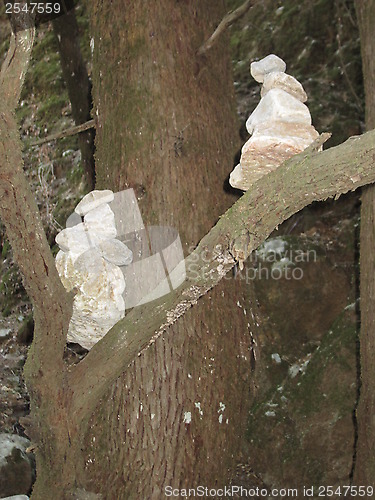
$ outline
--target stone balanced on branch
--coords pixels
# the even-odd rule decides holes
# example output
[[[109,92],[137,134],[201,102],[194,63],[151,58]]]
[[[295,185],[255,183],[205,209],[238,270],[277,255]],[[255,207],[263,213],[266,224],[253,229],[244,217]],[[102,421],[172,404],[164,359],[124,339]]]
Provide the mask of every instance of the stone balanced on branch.
[[[68,336],[68,341],[78,343],[88,350],[103,337],[125,314],[125,303],[123,297],[125,286],[124,276],[119,266],[129,265],[132,261],[132,251],[121,241],[116,239],[117,233],[114,214],[109,205],[114,198],[113,191],[107,190],[90,192],[82,199],[75,209],[76,217],[78,223],[61,231],[56,237],[56,241],[60,249],[56,257],[56,266],[65,288],[69,291],[74,289],[76,293],[73,305],[73,314],[69,325]]]
[[[240,164],[236,166],[230,176],[230,183],[233,187],[244,190],[248,190],[250,186],[263,176],[274,170],[286,160],[292,156],[305,150],[319,135],[311,123],[311,116],[308,108],[304,103],[308,98],[301,84],[293,77],[285,73],[286,63],[276,55],[272,54],[257,62],[252,62],[250,70],[251,74],[256,81],[262,84],[260,102],[246,122],[246,127],[251,136],[242,149]]]

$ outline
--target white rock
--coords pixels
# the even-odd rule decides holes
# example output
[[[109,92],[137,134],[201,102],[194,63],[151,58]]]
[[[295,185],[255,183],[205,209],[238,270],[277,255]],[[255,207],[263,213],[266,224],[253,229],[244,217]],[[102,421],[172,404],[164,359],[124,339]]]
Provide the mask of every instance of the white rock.
[[[278,89],[272,89],[263,97],[258,105],[246,122],[246,127],[249,133],[253,134],[254,130],[264,122],[277,121],[291,122],[306,125],[311,125],[311,116],[307,106],[294,97],[282,90]]]
[[[263,85],[261,91],[261,96],[264,97],[271,89],[276,88],[283,90],[302,102],[306,102],[307,98],[307,95],[302,86],[301,83],[292,76],[281,72],[273,72],[265,75]]]
[[[97,248],[91,248],[83,254],[74,262],[74,266],[75,270],[81,277],[86,278],[91,275],[95,276],[101,273],[106,264],[100,253]]]
[[[105,335],[125,314],[125,303],[122,295],[125,289],[125,281],[124,276],[120,268],[104,259],[97,248],[91,248],[77,259],[74,263],[73,280],[78,291],[74,298],[73,313],[69,326],[68,335],[68,341],[78,343],[84,347],[89,349]]]
[[[69,326],[68,337],[68,341],[77,343],[89,350],[100,340],[104,337],[109,330],[120,320],[124,317],[124,309],[117,308],[112,300],[105,303],[101,301],[96,302],[95,300],[89,301],[87,297],[79,295],[74,302],[72,318]],[[100,315],[99,320],[92,315],[91,311],[100,305]],[[105,319],[106,315],[110,318],[107,320]]]
[[[99,206],[105,203],[110,203],[114,198],[114,193],[110,190],[94,190],[83,197],[83,198],[78,204],[75,209],[75,211],[78,215],[85,216],[89,212]]]
[[[29,497],[26,495],[12,495],[14,496],[2,497],[0,500],[29,500]]]
[[[238,189],[246,190],[250,187],[241,187],[245,185],[243,172],[242,169],[241,164],[238,164],[233,170],[230,174],[229,181],[230,184],[233,188]]]
[[[88,232],[92,239],[96,244],[103,240],[116,238],[117,233],[115,223],[115,217],[113,212],[108,204],[103,204],[98,207],[93,209],[84,216],[84,221],[83,223],[85,228]]]
[[[131,250],[123,243],[115,238],[117,234],[115,219],[115,215],[108,203],[114,199],[114,194],[110,191],[93,191],[84,197],[76,208],[76,213],[83,217],[83,221],[65,229],[57,235],[56,241],[61,249],[56,256],[56,266],[65,288],[69,291],[74,288],[76,292],[73,305],[73,312],[68,331],[68,341],[77,342],[88,350],[105,335],[125,314],[125,304],[123,296],[125,289],[125,277],[119,266],[131,264],[133,256]],[[74,218],[70,217],[69,221],[75,222]]]
[[[122,266],[131,264],[133,257],[132,251],[122,242],[115,239],[104,241],[98,245],[98,249],[103,258],[109,262],[118,266]]]
[[[278,144],[287,144],[301,152],[317,138],[319,134],[312,125],[304,125],[300,123],[287,122],[283,121],[265,122],[258,126],[250,139],[245,144],[242,149],[242,155],[246,155],[248,149],[254,147],[258,142],[262,148],[264,144],[272,142]]]
[[[83,223],[80,223],[75,226],[67,228],[63,230],[56,236],[55,240],[59,247],[63,252],[70,252],[73,261],[81,254],[88,250],[91,247],[96,246],[93,240],[89,237],[88,232]]]
[[[269,122],[267,122],[269,126],[256,131],[243,147],[240,162],[232,172],[229,181],[232,186],[238,189],[246,190],[258,180],[266,174],[270,172],[292,156],[301,152],[309,146],[314,139],[319,135],[313,126],[303,126],[298,124],[279,122],[274,122],[275,127]]]
[[[74,262],[77,257],[91,248],[96,246],[105,240],[115,238],[116,234],[116,230],[113,212],[106,203],[88,213],[84,218],[84,222],[62,230],[56,237],[56,242],[62,251],[69,252]]]
[[[98,298],[105,300],[112,298],[114,295],[123,293],[125,289],[125,281],[122,271],[115,265],[105,260],[97,249],[92,249],[79,257],[75,263],[75,269],[78,274],[80,283],[79,288],[80,292],[87,296]]]
[[[274,72],[285,72],[286,68],[286,63],[280,58],[273,54],[271,54],[259,61],[253,62],[250,67],[250,71],[252,76],[257,82],[262,83],[264,80],[265,75]]]
[[[14,496],[2,497],[0,500],[29,500],[29,497],[26,495],[12,495]]]
[[[64,286],[68,292],[72,290],[77,284],[76,272],[74,268],[74,264],[72,256],[69,252],[65,252],[60,250],[56,255],[55,264],[61,280]]]
[[[240,162],[231,173],[229,181],[232,186],[239,189],[246,190],[261,178],[275,169],[292,156],[303,151],[318,137],[318,133],[311,124],[311,116],[307,106],[303,103],[308,99],[301,84],[292,76],[285,74],[286,63],[276,56],[272,54],[260,61],[251,64],[251,73],[255,80],[263,83],[260,102],[248,119],[246,123],[247,130],[252,136],[243,147]]]

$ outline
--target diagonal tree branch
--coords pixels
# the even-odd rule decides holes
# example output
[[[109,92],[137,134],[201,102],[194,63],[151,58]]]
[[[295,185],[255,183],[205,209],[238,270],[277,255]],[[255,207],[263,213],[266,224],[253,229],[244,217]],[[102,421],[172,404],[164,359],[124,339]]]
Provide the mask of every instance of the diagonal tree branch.
[[[221,35],[237,20],[241,17],[254,5],[260,1],[258,0],[246,0],[241,6],[225,15],[213,33],[198,50],[197,53],[200,57],[201,56],[211,49]]]
[[[317,152],[310,149],[290,159],[275,171],[262,178],[222,216],[214,228],[203,238],[195,251],[185,260],[187,279],[176,291],[158,300],[135,309],[113,328],[70,373],[70,383],[76,387],[73,406],[74,411],[81,413],[82,418],[88,417],[86,411],[93,412],[96,404],[126,367],[196,303],[203,295],[218,283],[237,262],[242,263],[269,235],[275,227],[310,203],[335,197],[364,185],[375,182],[374,158],[375,154],[375,130],[360,136],[353,137],[341,145],[323,152]]]
[[[42,138],[30,143],[29,146],[30,147],[38,146],[48,142],[51,142],[58,139],[68,137],[90,129],[95,127],[95,120],[93,119],[79,125],[74,126],[59,132],[54,133],[46,137]]]
[[[6,102],[10,109],[14,110],[18,103],[26,74],[30,58],[35,36],[35,28],[30,28],[21,30],[11,35],[10,46],[6,58],[3,63],[0,72],[0,95],[3,102]]]

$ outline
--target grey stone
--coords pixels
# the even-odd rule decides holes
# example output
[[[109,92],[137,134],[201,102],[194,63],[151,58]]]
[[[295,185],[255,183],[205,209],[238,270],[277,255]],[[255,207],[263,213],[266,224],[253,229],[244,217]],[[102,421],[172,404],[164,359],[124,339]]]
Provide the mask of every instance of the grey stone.
[[[132,251],[122,242],[118,240],[114,239],[104,241],[98,245],[98,249],[102,256],[109,262],[118,266],[122,266],[131,264],[133,257]]]
[[[277,88],[286,92],[297,99],[302,102],[307,102],[307,95],[302,86],[294,77],[283,72],[273,72],[265,75],[263,85],[261,91],[261,97],[263,97],[272,89]]]
[[[13,495],[17,495],[28,494],[32,485],[34,473],[32,462],[25,450],[30,446],[30,440],[17,435],[2,433],[0,436],[0,497],[5,497]]]
[[[79,215],[84,216],[92,210],[105,203],[111,203],[114,199],[114,193],[110,190],[94,190],[84,196],[82,200],[78,204],[75,209],[75,212]]]
[[[253,62],[250,67],[250,72],[254,79],[259,83],[263,83],[265,75],[274,72],[285,72],[286,68],[286,63],[280,58],[274,54],[270,54],[264,58],[259,61]]]

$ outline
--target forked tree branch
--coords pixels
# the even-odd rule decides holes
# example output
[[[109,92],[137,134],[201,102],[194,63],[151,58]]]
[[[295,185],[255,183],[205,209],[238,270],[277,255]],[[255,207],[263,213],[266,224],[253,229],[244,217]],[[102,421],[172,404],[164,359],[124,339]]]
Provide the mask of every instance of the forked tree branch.
[[[88,418],[87,412],[93,411],[97,403],[127,366],[194,305],[205,294],[218,283],[237,262],[243,262],[270,234],[279,224],[312,202],[334,197],[375,181],[374,157],[375,153],[375,130],[360,136],[353,137],[341,145],[322,152],[316,152],[311,148],[287,161],[275,171],[262,178],[222,216],[216,226],[203,238],[195,251],[185,260],[187,279],[176,291],[158,300],[135,309],[114,327],[70,373],[70,382],[76,387],[73,408],[84,418]]]

